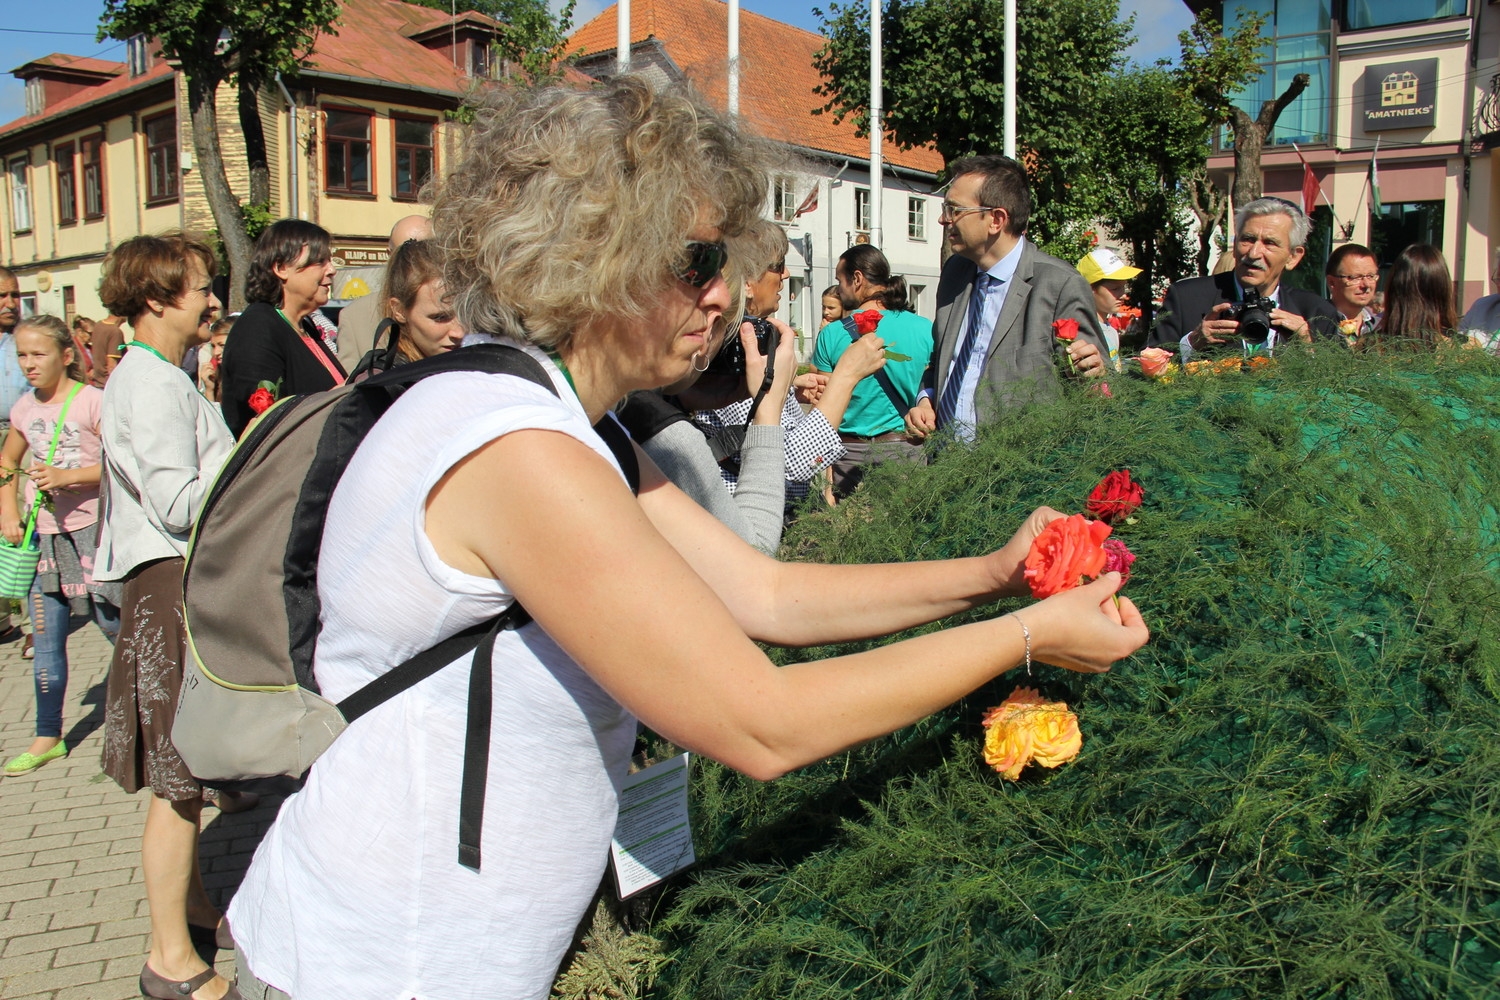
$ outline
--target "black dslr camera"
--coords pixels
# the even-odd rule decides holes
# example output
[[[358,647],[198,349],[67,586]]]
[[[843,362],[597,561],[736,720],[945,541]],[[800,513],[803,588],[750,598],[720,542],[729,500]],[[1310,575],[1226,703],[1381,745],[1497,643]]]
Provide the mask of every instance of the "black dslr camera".
[[[726,333],[724,345],[708,366],[706,373],[724,375],[743,375],[747,369],[744,347],[741,341],[739,324],[733,324],[731,329]],[[754,328],[758,352],[762,357],[774,354],[778,341],[778,332],[766,318],[744,317]]]
[[[1224,316],[1237,320],[1239,324],[1237,334],[1247,343],[1258,345],[1266,342],[1272,326],[1270,313],[1279,307],[1273,299],[1261,296],[1254,296],[1233,304]]]

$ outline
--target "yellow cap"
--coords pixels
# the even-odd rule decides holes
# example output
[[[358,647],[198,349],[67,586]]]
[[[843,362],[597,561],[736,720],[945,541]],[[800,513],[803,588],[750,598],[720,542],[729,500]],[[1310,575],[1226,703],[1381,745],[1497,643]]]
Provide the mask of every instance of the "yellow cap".
[[[1114,250],[1101,247],[1093,250],[1077,263],[1077,268],[1087,282],[1091,285],[1104,280],[1129,280],[1142,273],[1141,269],[1128,266]]]

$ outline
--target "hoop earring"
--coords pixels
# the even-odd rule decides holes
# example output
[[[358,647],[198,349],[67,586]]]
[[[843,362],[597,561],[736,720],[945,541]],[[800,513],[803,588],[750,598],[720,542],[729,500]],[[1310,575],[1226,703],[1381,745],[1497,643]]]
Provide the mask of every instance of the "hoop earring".
[[[694,372],[701,373],[705,372],[709,366],[711,359],[706,359],[700,368],[698,362],[699,357],[705,352],[695,352],[692,358],[692,367]]]

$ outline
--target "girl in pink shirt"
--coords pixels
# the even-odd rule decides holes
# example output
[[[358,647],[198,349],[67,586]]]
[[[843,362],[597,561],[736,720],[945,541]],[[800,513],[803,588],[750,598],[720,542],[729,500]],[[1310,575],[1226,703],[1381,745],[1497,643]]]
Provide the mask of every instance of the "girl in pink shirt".
[[[62,713],[67,680],[66,642],[72,613],[92,613],[108,638],[118,631],[118,610],[100,594],[92,579],[101,468],[100,416],[103,392],[86,384],[68,327],[53,316],[38,316],[21,321],[15,330],[18,360],[32,391],[24,394],[10,410],[11,425],[0,455],[0,532],[13,545],[22,543],[27,517],[21,513],[40,501],[44,506],[37,512],[34,542],[41,552],[30,596],[37,708],[36,736],[29,749],[4,764],[6,776],[27,773],[69,752],[62,738]],[[22,458],[30,451],[30,467],[22,469]]]

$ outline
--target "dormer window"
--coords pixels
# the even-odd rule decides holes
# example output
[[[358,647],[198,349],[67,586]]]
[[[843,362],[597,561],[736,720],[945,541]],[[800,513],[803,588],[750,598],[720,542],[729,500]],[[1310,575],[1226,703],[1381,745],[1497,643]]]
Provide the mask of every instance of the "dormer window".
[[[470,75],[479,78],[488,78],[490,73],[491,59],[491,45],[487,39],[474,38],[470,43],[471,60]]]
[[[43,82],[40,78],[34,77],[26,80],[24,90],[26,115],[31,116],[39,116],[45,111],[45,94]]]
[[[136,34],[127,39],[127,60],[129,75],[135,77],[145,74],[150,69],[150,58],[148,50],[148,40],[144,34]]]

